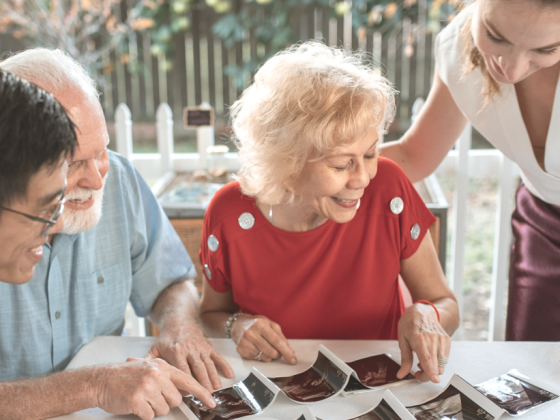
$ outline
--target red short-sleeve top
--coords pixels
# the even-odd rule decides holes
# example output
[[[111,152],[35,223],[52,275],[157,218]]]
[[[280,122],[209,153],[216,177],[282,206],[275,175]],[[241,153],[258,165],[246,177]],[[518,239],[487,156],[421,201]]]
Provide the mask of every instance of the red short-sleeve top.
[[[405,309],[398,282],[401,260],[409,258],[415,253],[428,229],[436,220],[399,166],[390,160],[379,157],[377,174],[365,190],[355,217],[351,221],[341,224],[329,220],[317,228],[306,232],[288,232],[273,226],[259,211],[253,198],[243,195],[237,182],[229,183],[217,192],[206,211],[202,235],[202,245],[199,255],[209,285],[217,292],[232,291],[234,300],[242,312],[264,315],[280,325],[287,338],[330,339],[397,339],[397,322]],[[401,198],[404,205],[400,214],[391,211],[391,201],[397,197]],[[244,223],[239,220],[244,213],[249,213],[253,218],[245,216]]]

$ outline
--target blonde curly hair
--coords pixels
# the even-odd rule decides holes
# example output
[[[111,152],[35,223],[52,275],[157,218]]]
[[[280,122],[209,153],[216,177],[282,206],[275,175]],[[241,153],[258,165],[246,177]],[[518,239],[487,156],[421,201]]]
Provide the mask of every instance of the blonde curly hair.
[[[284,50],[267,61],[257,72],[253,83],[231,107],[230,111],[233,130],[233,139],[237,145],[242,166],[236,177],[244,194],[257,198],[260,202],[272,205],[293,201],[296,195],[292,187],[307,162],[320,159],[324,156],[359,139],[369,128],[375,127],[378,131],[380,139],[393,118],[395,107],[394,91],[390,84],[363,54],[345,52],[341,49],[328,47],[318,41],[309,41]]]

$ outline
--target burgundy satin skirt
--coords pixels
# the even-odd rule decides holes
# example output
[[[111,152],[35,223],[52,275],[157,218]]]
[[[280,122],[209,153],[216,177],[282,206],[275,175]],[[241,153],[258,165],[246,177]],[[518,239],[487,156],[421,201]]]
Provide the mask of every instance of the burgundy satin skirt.
[[[514,239],[510,259],[508,309],[506,328],[506,340],[515,341],[560,341],[560,207],[549,204],[531,194],[522,182],[517,190],[516,207],[512,217],[512,227]]]

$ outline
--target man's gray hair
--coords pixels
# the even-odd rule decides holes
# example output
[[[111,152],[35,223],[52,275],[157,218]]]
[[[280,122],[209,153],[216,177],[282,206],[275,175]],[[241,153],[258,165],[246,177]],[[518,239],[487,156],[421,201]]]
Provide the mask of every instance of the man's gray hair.
[[[60,94],[69,90],[78,89],[82,91],[89,99],[98,99],[99,95],[94,81],[83,67],[68,54],[59,49],[53,50],[42,48],[36,48],[23,51],[7,58],[0,63],[0,68],[10,72],[20,78],[32,82],[54,95]]]

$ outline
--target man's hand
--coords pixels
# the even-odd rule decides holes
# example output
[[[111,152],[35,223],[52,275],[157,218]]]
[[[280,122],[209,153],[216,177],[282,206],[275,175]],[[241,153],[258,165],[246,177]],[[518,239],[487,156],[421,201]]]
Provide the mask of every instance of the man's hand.
[[[217,353],[210,343],[204,336],[198,325],[198,299],[196,290],[191,281],[184,281],[170,286],[161,293],[153,307],[150,317],[160,330],[160,335],[148,354],[143,358],[147,360],[161,357],[169,363],[188,374],[192,373],[195,378],[210,392],[221,387],[221,381],[217,372],[218,367],[226,377],[230,378],[234,376],[233,370],[223,357]]]
[[[182,396],[181,391],[192,394],[207,406],[214,407],[216,403],[208,391],[195,381],[193,377],[171,366],[161,359],[146,360],[142,359],[130,359],[126,363],[97,367],[96,384],[96,392],[97,406],[112,414],[135,414],[144,420],[150,420],[157,416],[162,416],[167,414],[171,408],[176,407],[182,402]]]
[[[161,358],[182,371],[188,374],[192,374],[198,381],[203,386],[209,391],[212,392],[222,386],[217,370],[217,368],[228,378],[232,378],[234,374],[233,370],[226,360],[216,351],[208,340],[202,333],[199,328],[193,326],[172,331],[167,330],[161,334],[156,342],[152,347],[150,351],[144,358],[145,360]]]

